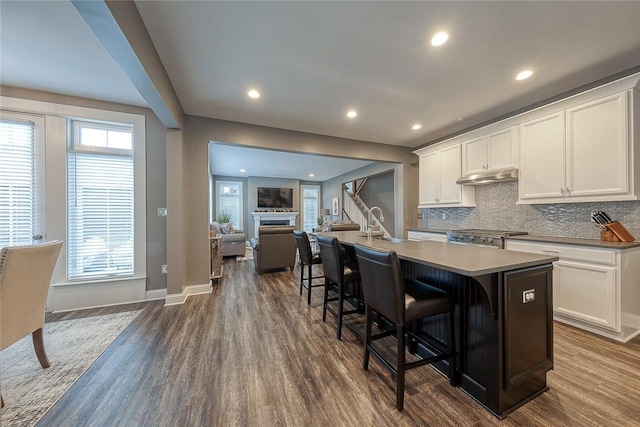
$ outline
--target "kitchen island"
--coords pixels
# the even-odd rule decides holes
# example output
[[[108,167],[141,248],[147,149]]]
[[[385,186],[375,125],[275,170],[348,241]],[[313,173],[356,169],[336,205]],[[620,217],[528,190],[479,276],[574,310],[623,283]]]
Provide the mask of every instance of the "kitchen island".
[[[457,371],[455,381],[464,391],[499,418],[503,418],[509,413],[547,390],[546,372],[553,368],[552,266],[557,257],[496,249],[492,248],[431,241],[417,241],[369,239],[358,231],[318,233],[335,237],[350,251],[356,243],[374,248],[397,251],[405,276],[423,281],[451,293],[455,300]],[[419,321],[415,331],[432,337],[447,345],[443,316]],[[445,360],[434,365],[442,373],[448,372]],[[428,357],[429,351],[420,345],[418,353]]]

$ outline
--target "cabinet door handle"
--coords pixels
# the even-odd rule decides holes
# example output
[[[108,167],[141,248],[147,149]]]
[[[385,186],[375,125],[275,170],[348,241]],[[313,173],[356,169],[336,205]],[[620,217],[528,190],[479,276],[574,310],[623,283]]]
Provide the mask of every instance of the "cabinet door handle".
[[[567,196],[569,196],[571,194],[570,189],[568,186],[566,189]]]
[[[564,188],[561,187],[560,190],[563,197],[565,194]]]

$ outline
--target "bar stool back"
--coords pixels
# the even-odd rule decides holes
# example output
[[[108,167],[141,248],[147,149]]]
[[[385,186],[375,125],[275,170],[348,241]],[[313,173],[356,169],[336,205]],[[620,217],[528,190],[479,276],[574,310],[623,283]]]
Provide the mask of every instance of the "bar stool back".
[[[359,290],[360,275],[358,268],[357,263],[351,263],[345,264],[339,242],[337,238],[318,235],[317,239],[320,249],[320,255],[322,260],[325,280],[323,311],[323,323],[326,319],[326,312],[329,311],[337,317],[337,338],[341,339],[343,316],[361,312],[356,308],[352,310],[344,310],[344,302],[347,297],[357,295]],[[329,294],[331,286],[337,286],[337,297],[333,298],[329,298]],[[334,301],[338,301],[337,312],[328,303]]]
[[[366,327],[364,348],[363,369],[368,371],[369,354],[373,353],[396,377],[396,407],[401,412],[404,404],[404,383],[406,370],[449,358],[449,377],[452,385],[456,385],[455,376],[454,301],[448,294],[441,290],[416,280],[403,278],[399,261],[395,251],[379,250],[356,244],[355,249],[359,264],[366,310]],[[433,343],[427,342],[410,331],[411,322],[421,318],[448,313],[448,320],[445,324],[447,335],[448,349],[437,348]],[[372,345],[372,341],[392,335],[395,333],[397,338],[397,357],[395,369]],[[435,356],[406,364],[405,349],[405,335],[409,336],[409,347],[414,349],[417,341],[426,346]],[[373,310],[395,325],[396,329],[372,335]]]
[[[303,287],[307,287],[308,293],[307,298],[309,306],[311,302],[311,291],[313,287],[324,286],[324,283],[313,285],[312,282],[315,279],[324,278],[324,276],[312,276],[312,266],[316,264],[321,264],[322,262],[320,255],[320,250],[312,251],[309,239],[307,234],[305,231],[295,230],[293,232],[295,237],[300,259],[301,266],[300,287],[300,295],[302,295]],[[307,278],[305,278],[305,266],[308,271]]]

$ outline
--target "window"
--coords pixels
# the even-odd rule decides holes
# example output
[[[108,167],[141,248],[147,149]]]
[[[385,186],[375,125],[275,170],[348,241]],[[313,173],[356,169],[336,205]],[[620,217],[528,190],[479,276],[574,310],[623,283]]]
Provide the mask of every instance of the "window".
[[[101,277],[132,277],[134,273],[134,203],[133,126],[81,122],[73,121],[73,131],[67,156],[68,168],[67,178],[68,252],[68,277],[70,281]]]
[[[39,146],[37,135],[42,133],[42,118],[22,116],[3,112],[0,121],[0,247],[31,244],[33,236],[44,231],[39,229],[41,222],[40,204],[37,197],[42,196],[39,186],[36,163]]]
[[[303,230],[309,233],[313,231],[313,228],[317,227],[317,221],[319,214],[319,202],[320,186],[308,186],[304,185],[301,186],[302,198],[302,214]]]
[[[243,210],[242,191],[242,182],[237,182],[217,181],[217,204],[216,217],[223,213],[230,214],[232,226],[236,229],[242,229]]]

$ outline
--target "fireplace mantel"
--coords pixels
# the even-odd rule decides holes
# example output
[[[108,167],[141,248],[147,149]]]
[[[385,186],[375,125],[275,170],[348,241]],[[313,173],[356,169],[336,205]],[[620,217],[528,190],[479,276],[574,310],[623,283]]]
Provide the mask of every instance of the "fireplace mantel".
[[[288,221],[288,224],[295,226],[296,222],[296,218],[299,212],[291,212],[255,211],[251,213],[254,218],[254,236],[258,236],[258,232],[261,221],[268,220],[284,220]]]

